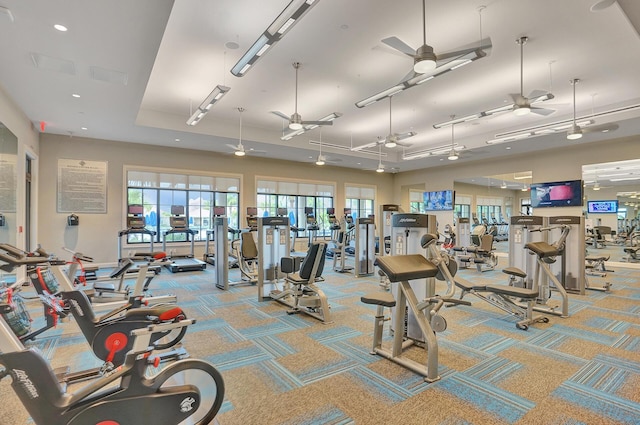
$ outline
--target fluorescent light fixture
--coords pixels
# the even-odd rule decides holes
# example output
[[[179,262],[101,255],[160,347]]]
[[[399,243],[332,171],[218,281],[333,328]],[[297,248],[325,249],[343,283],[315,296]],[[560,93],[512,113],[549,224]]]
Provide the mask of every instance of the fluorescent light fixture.
[[[510,104],[492,109],[485,111],[482,113],[484,116],[488,116],[507,111],[512,110],[514,106],[513,104]]]
[[[206,115],[213,105],[223,97],[230,89],[229,87],[221,85],[217,85],[214,89],[205,99],[191,116],[186,122],[187,125],[193,126],[199,123],[200,120]]]
[[[469,116],[454,119],[444,122],[432,125],[436,129],[437,129],[451,125],[475,120],[483,116],[479,113],[475,113],[477,114],[467,115]]]
[[[527,138],[532,136],[534,134],[530,132],[529,132],[521,134],[512,136],[504,138],[498,138],[486,141],[486,144],[492,145],[494,144],[498,144],[511,142]]]
[[[449,142],[449,144],[432,148],[417,151],[402,155],[402,160],[411,160],[423,158],[430,156],[434,156],[445,155],[450,153],[452,149],[452,146]],[[466,149],[466,146],[455,143],[453,147],[458,150],[462,150]]]
[[[413,76],[404,80],[390,88],[384,90],[355,103],[358,108],[362,108],[415,86],[426,82],[450,71],[461,67],[471,63],[476,60],[484,57],[488,54],[483,50],[492,48],[490,38],[487,43],[483,43],[482,47],[452,59],[445,63],[433,69],[428,70],[424,73],[418,73],[414,72]]]
[[[519,180],[532,179],[532,173],[530,172],[521,172],[517,173],[514,173],[513,177],[515,180]]]
[[[61,32],[65,32],[69,30],[68,29],[66,26],[59,24],[55,24],[54,27],[57,30]]]
[[[614,178],[608,180],[612,182],[627,181],[631,181],[640,180],[640,175],[638,176],[623,178]]]
[[[241,77],[264,55],[266,51],[281,39],[319,0],[292,0],[264,32],[260,36],[232,68],[231,72],[234,76]]]
[[[518,135],[524,133],[533,133],[533,135],[541,135],[564,131],[570,129],[573,124],[573,120],[571,119],[564,120],[542,125],[525,128],[496,134],[496,138],[505,138],[505,137]],[[582,119],[576,122],[579,127],[583,127],[594,124],[596,122],[591,119]]]
[[[291,128],[289,132],[283,134],[280,140],[286,141],[290,140],[294,137],[302,134],[313,129],[317,128],[319,126],[316,124],[309,124],[303,126],[299,129],[295,130],[291,130]],[[319,119],[318,121],[333,121],[338,118],[342,116],[342,113],[336,112],[332,113]]]

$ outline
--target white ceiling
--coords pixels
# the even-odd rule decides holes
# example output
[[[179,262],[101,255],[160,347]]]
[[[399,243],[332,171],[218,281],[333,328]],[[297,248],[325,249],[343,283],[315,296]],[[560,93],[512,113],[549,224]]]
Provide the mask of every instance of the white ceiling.
[[[266,150],[264,156],[304,162],[317,155],[317,146],[308,143],[321,137],[317,129],[286,142],[280,140],[285,122],[268,111],[279,110],[290,116],[294,108],[294,61],[300,62],[298,111],[305,120],[315,120],[334,111],[344,115],[322,131],[322,142],[346,147],[368,143],[389,133],[389,106],[386,100],[359,110],[353,103],[399,82],[411,68],[412,61],[379,42],[393,35],[418,48],[422,40],[421,0],[321,0],[241,79],[228,71],[290,1],[286,0],[179,0],[112,0],[108,1],[58,0],[0,0],[0,6],[10,9],[13,19],[0,12],[0,83],[36,126],[45,121],[45,132],[231,153],[228,143],[237,144],[239,129],[237,107],[243,107],[243,140],[246,147]],[[622,0],[597,14],[590,11],[593,0],[426,0],[427,41],[438,54],[480,41],[480,6],[486,6],[482,13],[482,36],[492,39],[493,48],[487,57],[393,97],[393,132],[417,131],[408,152],[451,143],[451,128],[433,129],[432,124],[499,106],[510,100],[508,94],[519,92],[520,50],[514,40],[525,35],[531,40],[524,48],[524,93],[537,89],[552,91],[555,113],[547,117],[502,115],[455,126],[455,142],[467,146],[460,161],[514,154],[640,134],[640,110],[596,118],[596,123],[618,122],[620,129],[610,134],[592,133],[573,143],[558,134],[491,146],[484,143],[499,133],[572,118],[570,78],[581,78],[576,97],[578,117],[640,103],[640,85],[636,76],[640,65],[640,1]],[[191,111],[220,83],[232,88],[196,127],[185,125]],[[378,156],[325,147],[322,151],[346,167],[372,169],[378,163]],[[442,165],[443,156],[403,162],[400,149],[382,149],[384,163],[400,171]],[[52,29],[57,22],[70,28],[64,33]],[[35,66],[32,54],[40,55],[40,67]],[[225,47],[230,41],[239,44],[238,50]]]

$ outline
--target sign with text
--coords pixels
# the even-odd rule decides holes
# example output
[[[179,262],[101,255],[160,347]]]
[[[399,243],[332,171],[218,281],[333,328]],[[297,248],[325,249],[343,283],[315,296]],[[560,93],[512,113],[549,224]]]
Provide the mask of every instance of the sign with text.
[[[107,213],[107,162],[66,159],[58,159],[57,205],[57,212],[62,213]]]

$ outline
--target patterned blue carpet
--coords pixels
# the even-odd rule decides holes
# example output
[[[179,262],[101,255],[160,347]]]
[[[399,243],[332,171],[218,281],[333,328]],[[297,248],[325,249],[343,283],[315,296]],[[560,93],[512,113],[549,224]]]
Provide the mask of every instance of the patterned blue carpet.
[[[220,424],[441,424],[640,424],[640,271],[620,268],[605,278],[614,285],[609,293],[590,291],[584,296],[570,295],[570,318],[550,317],[549,323],[536,324],[527,331],[517,330],[514,318],[476,298],[467,298],[473,305],[442,309],[449,328],[438,335],[441,380],[430,384],[417,375],[385,359],[370,354],[375,307],[362,304],[359,296],[380,289],[377,277],[357,278],[350,274],[327,273],[321,286],[329,298],[334,323],[324,324],[306,315],[287,315],[285,306],[273,301],[258,302],[256,286],[233,286],[228,292],[215,288],[212,266],[205,271],[173,274],[165,270],[151,282],[154,294],[175,293],[188,316],[198,320],[188,331],[184,344],[192,357],[207,359],[222,372],[227,387],[226,398],[217,419]],[[34,343],[55,366],[72,363],[74,370],[98,365],[72,320],[44,334]],[[5,379],[1,383],[0,424],[21,424],[30,423]],[[507,278],[498,271],[480,273],[474,270],[462,270],[460,275],[473,282],[506,284]],[[422,362],[426,357],[423,349],[411,348],[407,355]],[[384,343],[390,345],[391,335],[385,330]],[[238,280],[237,270],[231,270],[231,280]],[[438,293],[445,290],[439,282]]]

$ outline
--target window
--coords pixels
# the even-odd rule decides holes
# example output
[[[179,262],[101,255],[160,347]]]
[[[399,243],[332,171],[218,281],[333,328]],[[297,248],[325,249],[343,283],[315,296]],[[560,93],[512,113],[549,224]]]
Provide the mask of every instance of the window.
[[[313,214],[320,228],[318,235],[330,234],[326,209],[334,206],[333,200],[334,186],[326,183],[300,183],[292,181],[257,180],[257,207],[259,216],[275,216],[278,208],[287,208],[290,225],[307,229],[307,219],[304,208],[312,208]]]
[[[345,190],[346,198],[345,207],[351,209],[354,221],[359,217],[367,217],[374,214],[375,187],[367,186],[351,186],[347,185]]]
[[[480,220],[484,224],[494,224],[500,222],[500,218],[502,215],[502,205],[503,201],[502,198],[497,198],[481,197],[477,197],[476,213]]]
[[[206,240],[206,230],[211,229],[212,210],[214,206],[224,206],[229,220],[229,226],[238,228],[239,220],[239,197],[240,179],[236,177],[225,177],[202,175],[190,175],[175,173],[133,170],[127,170],[127,205],[142,204],[146,223],[146,229],[157,232],[153,242],[162,242],[162,233],[170,228],[171,206],[176,205],[183,206],[189,228],[196,231],[195,240]],[[131,234],[127,239],[127,243],[150,243],[150,235]],[[172,234],[167,236],[167,242],[175,242],[186,241],[186,234]]]
[[[454,209],[454,216],[457,218],[471,218],[471,197],[464,195],[456,195]]]
[[[424,196],[422,191],[410,190],[409,194],[410,212],[413,213],[425,213],[424,204]]]
[[[521,198],[520,201],[520,213],[523,215],[531,215],[532,213],[531,200],[530,198]]]

